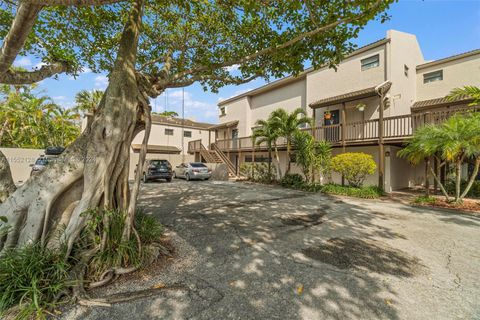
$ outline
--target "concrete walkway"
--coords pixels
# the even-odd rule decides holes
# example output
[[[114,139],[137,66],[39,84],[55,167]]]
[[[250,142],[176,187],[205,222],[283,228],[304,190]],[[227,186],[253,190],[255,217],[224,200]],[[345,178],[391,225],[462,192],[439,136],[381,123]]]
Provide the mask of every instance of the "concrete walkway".
[[[222,182],[194,182],[176,181],[172,183],[151,183],[142,188],[141,205],[167,226],[176,250],[175,259],[162,268],[150,271],[133,281],[117,283],[94,293],[98,297],[122,292],[150,292],[136,299],[106,307],[76,307],[65,313],[62,318],[75,319],[375,319],[480,319],[480,219],[446,212],[406,206],[398,203],[327,197],[323,195],[244,183]]]

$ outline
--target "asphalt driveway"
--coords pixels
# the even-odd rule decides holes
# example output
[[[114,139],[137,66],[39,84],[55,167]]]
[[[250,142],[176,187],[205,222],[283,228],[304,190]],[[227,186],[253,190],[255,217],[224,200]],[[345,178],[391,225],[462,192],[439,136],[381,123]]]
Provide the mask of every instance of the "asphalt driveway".
[[[372,201],[330,197],[322,195],[245,183],[221,182],[187,182],[178,180],[172,183],[152,183],[143,187],[140,201],[145,210],[159,219],[168,229],[176,250],[175,257],[162,268],[152,271],[133,282],[115,284],[94,293],[97,297],[122,292],[138,292],[155,288],[159,289],[133,300],[114,304],[110,307],[76,307],[63,315],[70,319],[432,319],[480,319],[480,219],[448,212],[411,207],[386,201]]]

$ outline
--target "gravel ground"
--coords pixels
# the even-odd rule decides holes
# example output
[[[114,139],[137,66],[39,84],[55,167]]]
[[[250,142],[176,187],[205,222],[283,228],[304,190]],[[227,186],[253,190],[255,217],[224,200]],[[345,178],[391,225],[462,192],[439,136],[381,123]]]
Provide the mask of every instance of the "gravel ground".
[[[480,319],[480,219],[446,211],[412,207],[388,201],[339,198],[247,183],[176,181],[172,183],[152,183],[142,187],[141,205],[165,225],[175,250],[174,257],[160,262],[126,281],[122,280],[92,293],[93,297],[109,297],[118,301],[110,307],[73,307],[61,316],[65,319],[368,319]],[[129,297],[131,301],[121,302],[124,297]]]

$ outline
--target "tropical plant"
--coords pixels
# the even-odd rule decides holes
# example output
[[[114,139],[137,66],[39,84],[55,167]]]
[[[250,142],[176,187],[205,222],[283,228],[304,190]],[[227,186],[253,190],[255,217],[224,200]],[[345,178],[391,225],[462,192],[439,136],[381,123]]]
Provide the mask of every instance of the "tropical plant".
[[[322,140],[320,141],[315,141],[313,146],[314,158],[314,169],[319,172],[320,178],[320,182],[323,183],[323,179],[327,176],[329,177],[329,180],[331,180],[330,175],[331,168],[332,148],[330,143],[326,141]]]
[[[179,116],[177,112],[173,111],[164,111],[160,113],[156,112],[152,112],[152,114],[156,114],[161,116],[170,117],[177,117]]]
[[[274,174],[271,169],[268,169],[268,163],[262,162],[258,163],[242,163],[240,166],[240,174],[248,179],[248,180],[263,183],[269,183],[273,180]]]
[[[96,109],[100,102],[104,93],[103,91],[99,90],[91,90],[93,91],[85,90],[81,90],[76,94],[75,99],[75,103],[74,110],[79,113],[83,114],[88,113],[94,114]]]
[[[316,158],[314,149],[315,143],[314,139],[310,133],[303,131],[299,131],[294,135],[293,142],[295,146],[296,150],[295,156],[296,158],[296,164],[300,166],[305,177],[305,181],[310,181],[314,179],[314,174],[313,170]]]
[[[376,168],[376,164],[371,155],[363,153],[357,152],[359,153],[344,153],[334,156],[331,160],[331,166],[332,170],[340,174],[349,182],[350,186],[357,187],[361,187],[366,177],[374,173]]]
[[[252,137],[254,144],[258,146],[262,144],[266,145],[268,152],[268,172],[271,172],[272,154],[273,148],[275,147],[276,158],[278,158],[278,152],[276,148],[276,141],[279,136],[279,132],[273,121],[269,120],[259,120],[256,122],[256,126],[252,133]]]
[[[457,114],[451,117],[441,124],[437,125],[432,124],[424,126],[416,131],[413,137],[402,150],[398,151],[398,155],[405,158],[413,164],[417,164],[426,159],[433,157],[437,158],[439,163],[439,169],[449,163],[454,167],[454,174],[455,188],[454,203],[460,203],[468,193],[478,175],[480,163],[480,114],[476,113],[469,113],[467,114]],[[468,178],[468,182],[463,190],[461,185],[462,179],[462,167],[468,159],[472,159],[474,163],[474,170]],[[432,167],[429,160],[427,165],[431,174],[439,186],[448,203],[450,199],[448,192],[435,171]]]
[[[275,110],[271,113],[269,118],[272,122],[274,127],[278,130],[278,135],[285,138],[286,142],[287,154],[287,164],[285,174],[289,173],[291,169],[291,161],[292,143],[295,135],[300,129],[301,125],[312,125],[312,119],[307,116],[306,111],[301,108],[296,109],[289,114],[285,109],[280,108]]]
[[[473,101],[468,105],[471,106],[475,106],[480,105],[480,89],[479,87],[471,86],[463,86],[465,87],[458,88],[454,88],[447,97],[448,101],[453,101],[467,97],[473,99]]]
[[[0,144],[5,147],[38,148],[42,149],[48,146],[67,146],[80,135],[80,128],[78,124],[79,116],[73,109],[65,109],[55,103],[47,96],[38,96],[30,90],[32,89],[25,86],[20,89],[17,87],[13,90],[6,90],[4,87],[0,95],[2,99],[0,102],[0,122],[2,126],[0,129]]]
[[[280,183],[283,187],[302,188],[305,182],[303,176],[299,174],[285,174],[285,176],[281,179]]]

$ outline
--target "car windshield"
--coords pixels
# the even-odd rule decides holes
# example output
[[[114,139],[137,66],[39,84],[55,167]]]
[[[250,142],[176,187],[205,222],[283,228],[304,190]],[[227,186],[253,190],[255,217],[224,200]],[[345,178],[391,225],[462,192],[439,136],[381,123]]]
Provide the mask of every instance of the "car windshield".
[[[154,161],[150,161],[150,165],[157,167],[166,166],[167,166],[168,168],[169,164],[167,160],[152,160]]]
[[[196,168],[206,168],[207,166],[202,163],[190,163],[190,166]]]
[[[47,158],[38,158],[35,163],[35,165],[40,165],[44,166],[48,164],[48,162]]]

